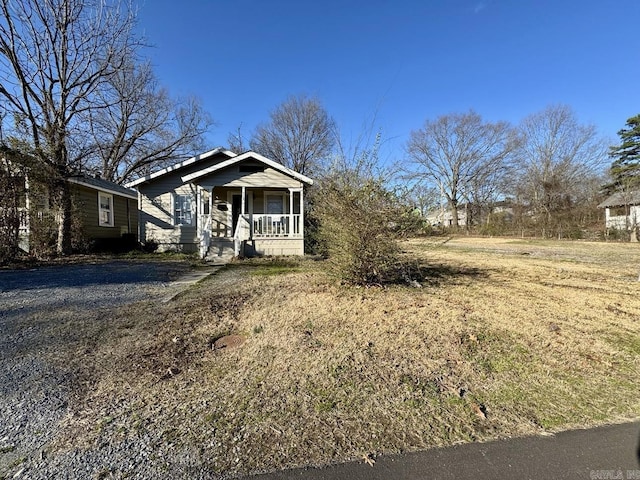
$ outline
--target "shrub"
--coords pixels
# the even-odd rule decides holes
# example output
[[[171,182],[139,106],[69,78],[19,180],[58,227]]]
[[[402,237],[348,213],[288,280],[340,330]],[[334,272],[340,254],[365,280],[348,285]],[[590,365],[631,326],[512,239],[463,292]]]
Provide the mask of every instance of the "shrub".
[[[382,187],[381,182],[370,180],[357,184],[342,182],[334,179],[326,181],[322,188],[320,197],[323,201],[316,204],[316,213],[320,222],[318,234],[322,251],[328,258],[329,272],[344,282],[354,284],[380,284],[395,278],[400,250],[397,243],[398,236],[402,231],[402,213],[393,194]]]
[[[147,253],[153,253],[157,251],[159,247],[159,243],[152,239],[150,239],[145,241],[142,245],[142,250]]]
[[[30,218],[29,248],[31,255],[37,258],[46,258],[55,256],[56,251],[58,228],[58,223],[54,215],[49,212],[37,212],[33,209]]]

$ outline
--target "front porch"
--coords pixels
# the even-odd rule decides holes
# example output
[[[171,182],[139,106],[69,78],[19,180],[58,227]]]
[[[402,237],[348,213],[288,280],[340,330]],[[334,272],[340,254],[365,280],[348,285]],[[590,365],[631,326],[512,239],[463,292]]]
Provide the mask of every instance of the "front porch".
[[[202,258],[214,256],[232,256],[228,249],[233,248],[233,256],[282,255],[304,255],[304,200],[302,188],[274,188],[246,187],[236,188],[198,185],[197,190],[197,211],[201,212],[197,217],[197,234],[199,242],[199,253]]]

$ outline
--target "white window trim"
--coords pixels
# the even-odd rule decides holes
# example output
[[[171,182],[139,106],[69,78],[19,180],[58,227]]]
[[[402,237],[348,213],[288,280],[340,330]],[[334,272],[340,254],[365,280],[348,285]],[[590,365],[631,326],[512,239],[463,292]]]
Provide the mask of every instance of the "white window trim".
[[[192,194],[188,193],[185,194],[173,192],[171,197],[172,201],[172,222],[175,227],[192,227],[196,225],[195,220],[197,213],[198,212],[194,212],[194,204],[195,200]],[[175,209],[177,199],[179,196],[190,197],[191,213],[191,223],[178,223],[176,216],[176,207]]]
[[[98,212],[99,226],[104,227],[114,227],[115,223],[115,219],[113,195],[102,191],[98,191],[97,199],[98,203]],[[110,210],[109,209],[110,217],[109,215],[110,221],[105,223],[102,219],[102,215],[103,209],[101,205],[101,200],[100,202],[101,197],[109,198]]]

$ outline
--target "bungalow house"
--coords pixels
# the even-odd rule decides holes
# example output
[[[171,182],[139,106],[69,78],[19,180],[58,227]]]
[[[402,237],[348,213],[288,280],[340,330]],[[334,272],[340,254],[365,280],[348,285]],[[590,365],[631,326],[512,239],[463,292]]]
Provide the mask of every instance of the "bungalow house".
[[[449,206],[445,207],[443,206],[439,208],[430,210],[425,217],[427,221],[433,227],[452,227],[454,218],[453,211]],[[464,204],[458,206],[458,225],[461,227],[465,226],[467,222],[467,210]]]
[[[640,192],[619,192],[612,195],[597,206],[605,209],[605,225],[607,229],[613,229],[629,231],[635,231],[640,223]]]
[[[82,174],[78,174],[67,178],[71,190],[75,223],[80,236],[94,248],[117,248],[124,244],[133,245],[137,242],[138,221],[137,204],[137,192],[112,182]],[[46,188],[40,188],[36,185],[29,185],[29,180],[25,178],[25,187],[24,204],[20,211],[19,245],[23,250],[29,251],[29,238],[31,234],[32,225],[39,220],[55,217],[55,213],[50,209],[50,203]],[[31,218],[34,214],[37,218]]]
[[[173,250],[187,252],[199,252],[201,257],[213,260],[227,259],[234,256],[273,255],[304,255],[304,187],[313,183],[311,179],[257,153],[250,151],[238,155],[220,147],[143,177],[129,183],[128,187],[137,189],[140,214],[140,237],[142,241],[157,243],[160,251]]]

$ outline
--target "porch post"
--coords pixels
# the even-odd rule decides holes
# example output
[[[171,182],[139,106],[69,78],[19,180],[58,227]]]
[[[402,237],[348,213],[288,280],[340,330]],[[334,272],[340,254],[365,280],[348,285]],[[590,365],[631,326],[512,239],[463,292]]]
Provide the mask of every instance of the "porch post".
[[[241,188],[241,214],[244,218],[245,212],[245,207],[246,188],[247,187],[243,186]]]
[[[289,208],[288,213],[289,211],[288,220],[288,236],[293,236],[294,231],[293,230],[293,190],[289,188]]]
[[[304,238],[304,208],[303,197],[304,187],[300,189],[300,214],[299,223],[300,221],[299,229],[299,233],[302,238]]]
[[[196,218],[197,232],[198,240],[201,240],[203,235],[203,219],[202,196],[202,188],[198,185],[196,188],[196,210],[197,208],[196,214]]]

